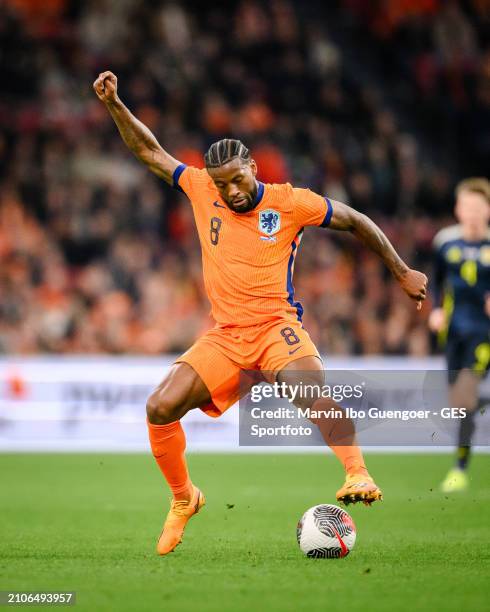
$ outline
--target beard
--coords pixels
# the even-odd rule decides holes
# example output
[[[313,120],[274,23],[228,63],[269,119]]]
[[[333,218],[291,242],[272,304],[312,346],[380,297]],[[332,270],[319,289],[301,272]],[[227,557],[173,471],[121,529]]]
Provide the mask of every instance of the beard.
[[[228,207],[233,211],[237,213],[244,213],[248,212],[252,210],[256,207],[257,188],[255,188],[253,192],[244,194],[240,196],[240,205],[236,206],[233,202],[227,201]]]

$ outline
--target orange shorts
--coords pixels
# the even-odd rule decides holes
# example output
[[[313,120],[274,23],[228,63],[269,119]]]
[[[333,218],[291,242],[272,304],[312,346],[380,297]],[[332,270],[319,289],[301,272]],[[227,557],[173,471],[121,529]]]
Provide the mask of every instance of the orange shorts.
[[[244,328],[213,328],[204,334],[190,349],[177,359],[175,363],[184,362],[190,365],[199,375],[210,392],[212,402],[200,409],[210,416],[217,418],[249,390],[240,378],[240,371],[262,371],[272,374],[264,378],[273,378],[289,363],[299,358],[310,356],[320,356],[309,335],[299,321],[273,320],[265,323]]]

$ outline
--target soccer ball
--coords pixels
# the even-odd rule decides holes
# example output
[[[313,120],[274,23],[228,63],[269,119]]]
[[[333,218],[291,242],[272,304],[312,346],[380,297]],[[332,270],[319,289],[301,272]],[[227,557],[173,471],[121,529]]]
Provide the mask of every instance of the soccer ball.
[[[356,538],[356,530],[355,525],[350,515],[340,507],[329,504],[321,504],[307,510],[297,524],[297,540],[301,550],[306,556],[316,558],[337,558],[344,557],[353,549]]]

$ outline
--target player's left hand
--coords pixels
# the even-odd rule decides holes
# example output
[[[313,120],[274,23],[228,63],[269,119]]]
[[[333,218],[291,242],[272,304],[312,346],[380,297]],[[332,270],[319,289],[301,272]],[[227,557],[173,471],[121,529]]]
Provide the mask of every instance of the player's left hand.
[[[417,302],[417,310],[420,310],[422,306],[422,302],[426,299],[427,286],[428,280],[427,276],[423,273],[409,268],[406,273],[399,279],[399,281],[403,289],[409,297]]]

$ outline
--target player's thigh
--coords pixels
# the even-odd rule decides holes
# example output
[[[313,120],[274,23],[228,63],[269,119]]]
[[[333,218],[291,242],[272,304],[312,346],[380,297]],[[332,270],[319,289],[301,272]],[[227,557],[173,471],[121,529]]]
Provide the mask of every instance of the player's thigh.
[[[450,372],[450,380],[451,384],[450,395],[451,404],[457,407],[463,407],[471,411],[475,410],[478,403],[479,389],[482,378],[487,374],[490,364],[490,344],[487,340],[485,335],[479,335],[469,336],[460,347],[459,366],[458,370]]]
[[[240,356],[240,339],[227,331],[219,328],[213,328],[207,332],[187,351],[178,358],[178,362],[183,362],[188,364],[196,371],[210,393],[210,401],[202,403],[199,407],[209,416],[218,417],[234,404],[247,390],[241,386],[244,378],[241,374],[243,365],[236,361]]]
[[[147,413],[149,421],[156,424],[165,424],[182,418],[189,410],[209,403],[211,399],[209,391],[200,376],[189,364],[181,362],[173,365],[167,375],[148,398],[147,405]]]
[[[325,374],[321,360],[317,356],[311,355],[291,361],[282,368],[277,374],[276,379],[279,384],[285,383],[287,388],[291,389],[295,389],[295,405],[303,408],[310,407],[315,401],[321,397],[321,391],[325,381]]]
[[[312,355],[296,359],[288,363],[278,372],[277,377],[278,382],[306,381],[310,380],[315,381],[321,380],[321,384],[323,384],[324,378],[324,371],[322,361],[316,356]]]
[[[352,422],[345,412],[339,411],[340,406],[332,399],[324,396],[325,384],[325,372],[323,364],[317,356],[308,356],[289,363],[277,374],[277,381],[286,383],[286,387],[296,389],[293,404],[300,409],[312,408],[323,416],[313,416],[308,417],[311,422],[318,426],[324,438],[329,440],[328,444],[335,444],[343,446],[355,444],[355,432]],[[331,412],[331,416],[325,416]]]
[[[465,358],[465,349],[464,344],[459,336],[450,330],[446,341],[445,352],[448,374],[448,381],[451,386],[456,382],[459,373],[465,366],[464,360]]]

